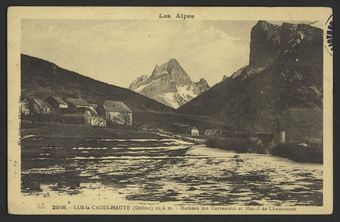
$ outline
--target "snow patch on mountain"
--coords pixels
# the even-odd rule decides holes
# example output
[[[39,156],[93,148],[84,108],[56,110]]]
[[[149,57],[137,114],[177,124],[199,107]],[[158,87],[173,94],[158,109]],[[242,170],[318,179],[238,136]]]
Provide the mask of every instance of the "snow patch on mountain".
[[[196,97],[197,96],[194,92],[194,88],[191,84],[189,85],[184,86],[180,87],[177,87],[178,91],[178,93],[183,99],[187,102]]]
[[[174,108],[178,108],[180,105],[176,98],[176,93],[166,93],[162,94],[162,95],[160,99],[162,100],[163,104],[165,104],[169,106]]]
[[[206,91],[210,88],[208,84],[205,79],[201,78],[198,82],[192,82],[189,76],[186,72],[181,66],[176,59],[170,59],[169,61],[161,65],[156,65],[153,71],[150,75],[143,75],[134,80],[128,88],[132,90],[157,101],[164,104],[174,108],[177,108],[188,102],[202,93]]]

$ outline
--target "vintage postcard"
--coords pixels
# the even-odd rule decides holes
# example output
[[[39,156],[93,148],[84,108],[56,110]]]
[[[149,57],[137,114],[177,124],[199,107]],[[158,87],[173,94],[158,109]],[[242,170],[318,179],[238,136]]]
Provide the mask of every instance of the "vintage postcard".
[[[333,210],[333,141],[333,56],[333,24],[331,8],[311,7],[68,7],[9,7],[8,12],[8,205],[10,214],[104,214],[121,215],[188,214],[192,215],[207,214],[290,214],[331,214]]]

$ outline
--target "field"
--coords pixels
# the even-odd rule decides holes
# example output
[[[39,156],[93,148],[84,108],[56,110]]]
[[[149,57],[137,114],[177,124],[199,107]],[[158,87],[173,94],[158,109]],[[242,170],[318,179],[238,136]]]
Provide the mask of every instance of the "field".
[[[98,139],[103,138],[128,139],[131,138],[137,139],[135,138],[151,139],[149,138],[158,139],[162,137],[157,134],[129,129],[118,129],[106,128],[92,127],[83,125],[69,124],[47,123],[31,123],[27,122],[22,124],[21,137],[25,140],[22,140],[22,145],[69,145],[71,146],[76,144],[85,138],[89,139],[94,138]],[[28,139],[33,136],[37,139],[34,140]],[[44,138],[49,140],[40,140],[36,138]]]

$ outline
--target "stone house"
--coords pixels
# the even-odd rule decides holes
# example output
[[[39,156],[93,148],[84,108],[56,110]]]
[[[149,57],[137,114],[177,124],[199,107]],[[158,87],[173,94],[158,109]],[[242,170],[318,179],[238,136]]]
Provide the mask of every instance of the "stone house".
[[[132,110],[122,102],[121,101],[117,101],[105,100],[103,104],[97,108],[99,114],[105,117],[109,123],[115,125],[119,125],[132,126],[133,117],[132,114]]]

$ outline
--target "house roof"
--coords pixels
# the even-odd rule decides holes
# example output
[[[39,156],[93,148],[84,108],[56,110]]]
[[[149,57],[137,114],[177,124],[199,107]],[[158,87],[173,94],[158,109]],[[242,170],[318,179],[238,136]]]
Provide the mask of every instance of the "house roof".
[[[116,101],[106,100],[105,102],[104,100],[103,106],[105,110],[111,112],[109,111],[114,112],[130,112],[130,113],[132,112],[130,108],[127,107],[124,103],[120,101]]]
[[[33,101],[38,105],[41,107],[45,107],[49,108],[49,106],[42,100],[37,98],[33,98]]]
[[[51,98],[57,102],[57,103],[67,105],[67,103],[59,97],[55,96],[51,96]]]
[[[40,109],[46,109],[51,111],[51,109],[49,105],[42,100],[38,98],[30,97],[30,100],[29,98],[30,103],[28,104],[29,108],[31,108],[33,112],[35,112],[39,114],[43,114],[41,113],[45,112]]]
[[[71,103],[76,106],[90,107],[91,105],[89,103],[82,99],[72,98],[68,98],[65,100],[69,103]]]

